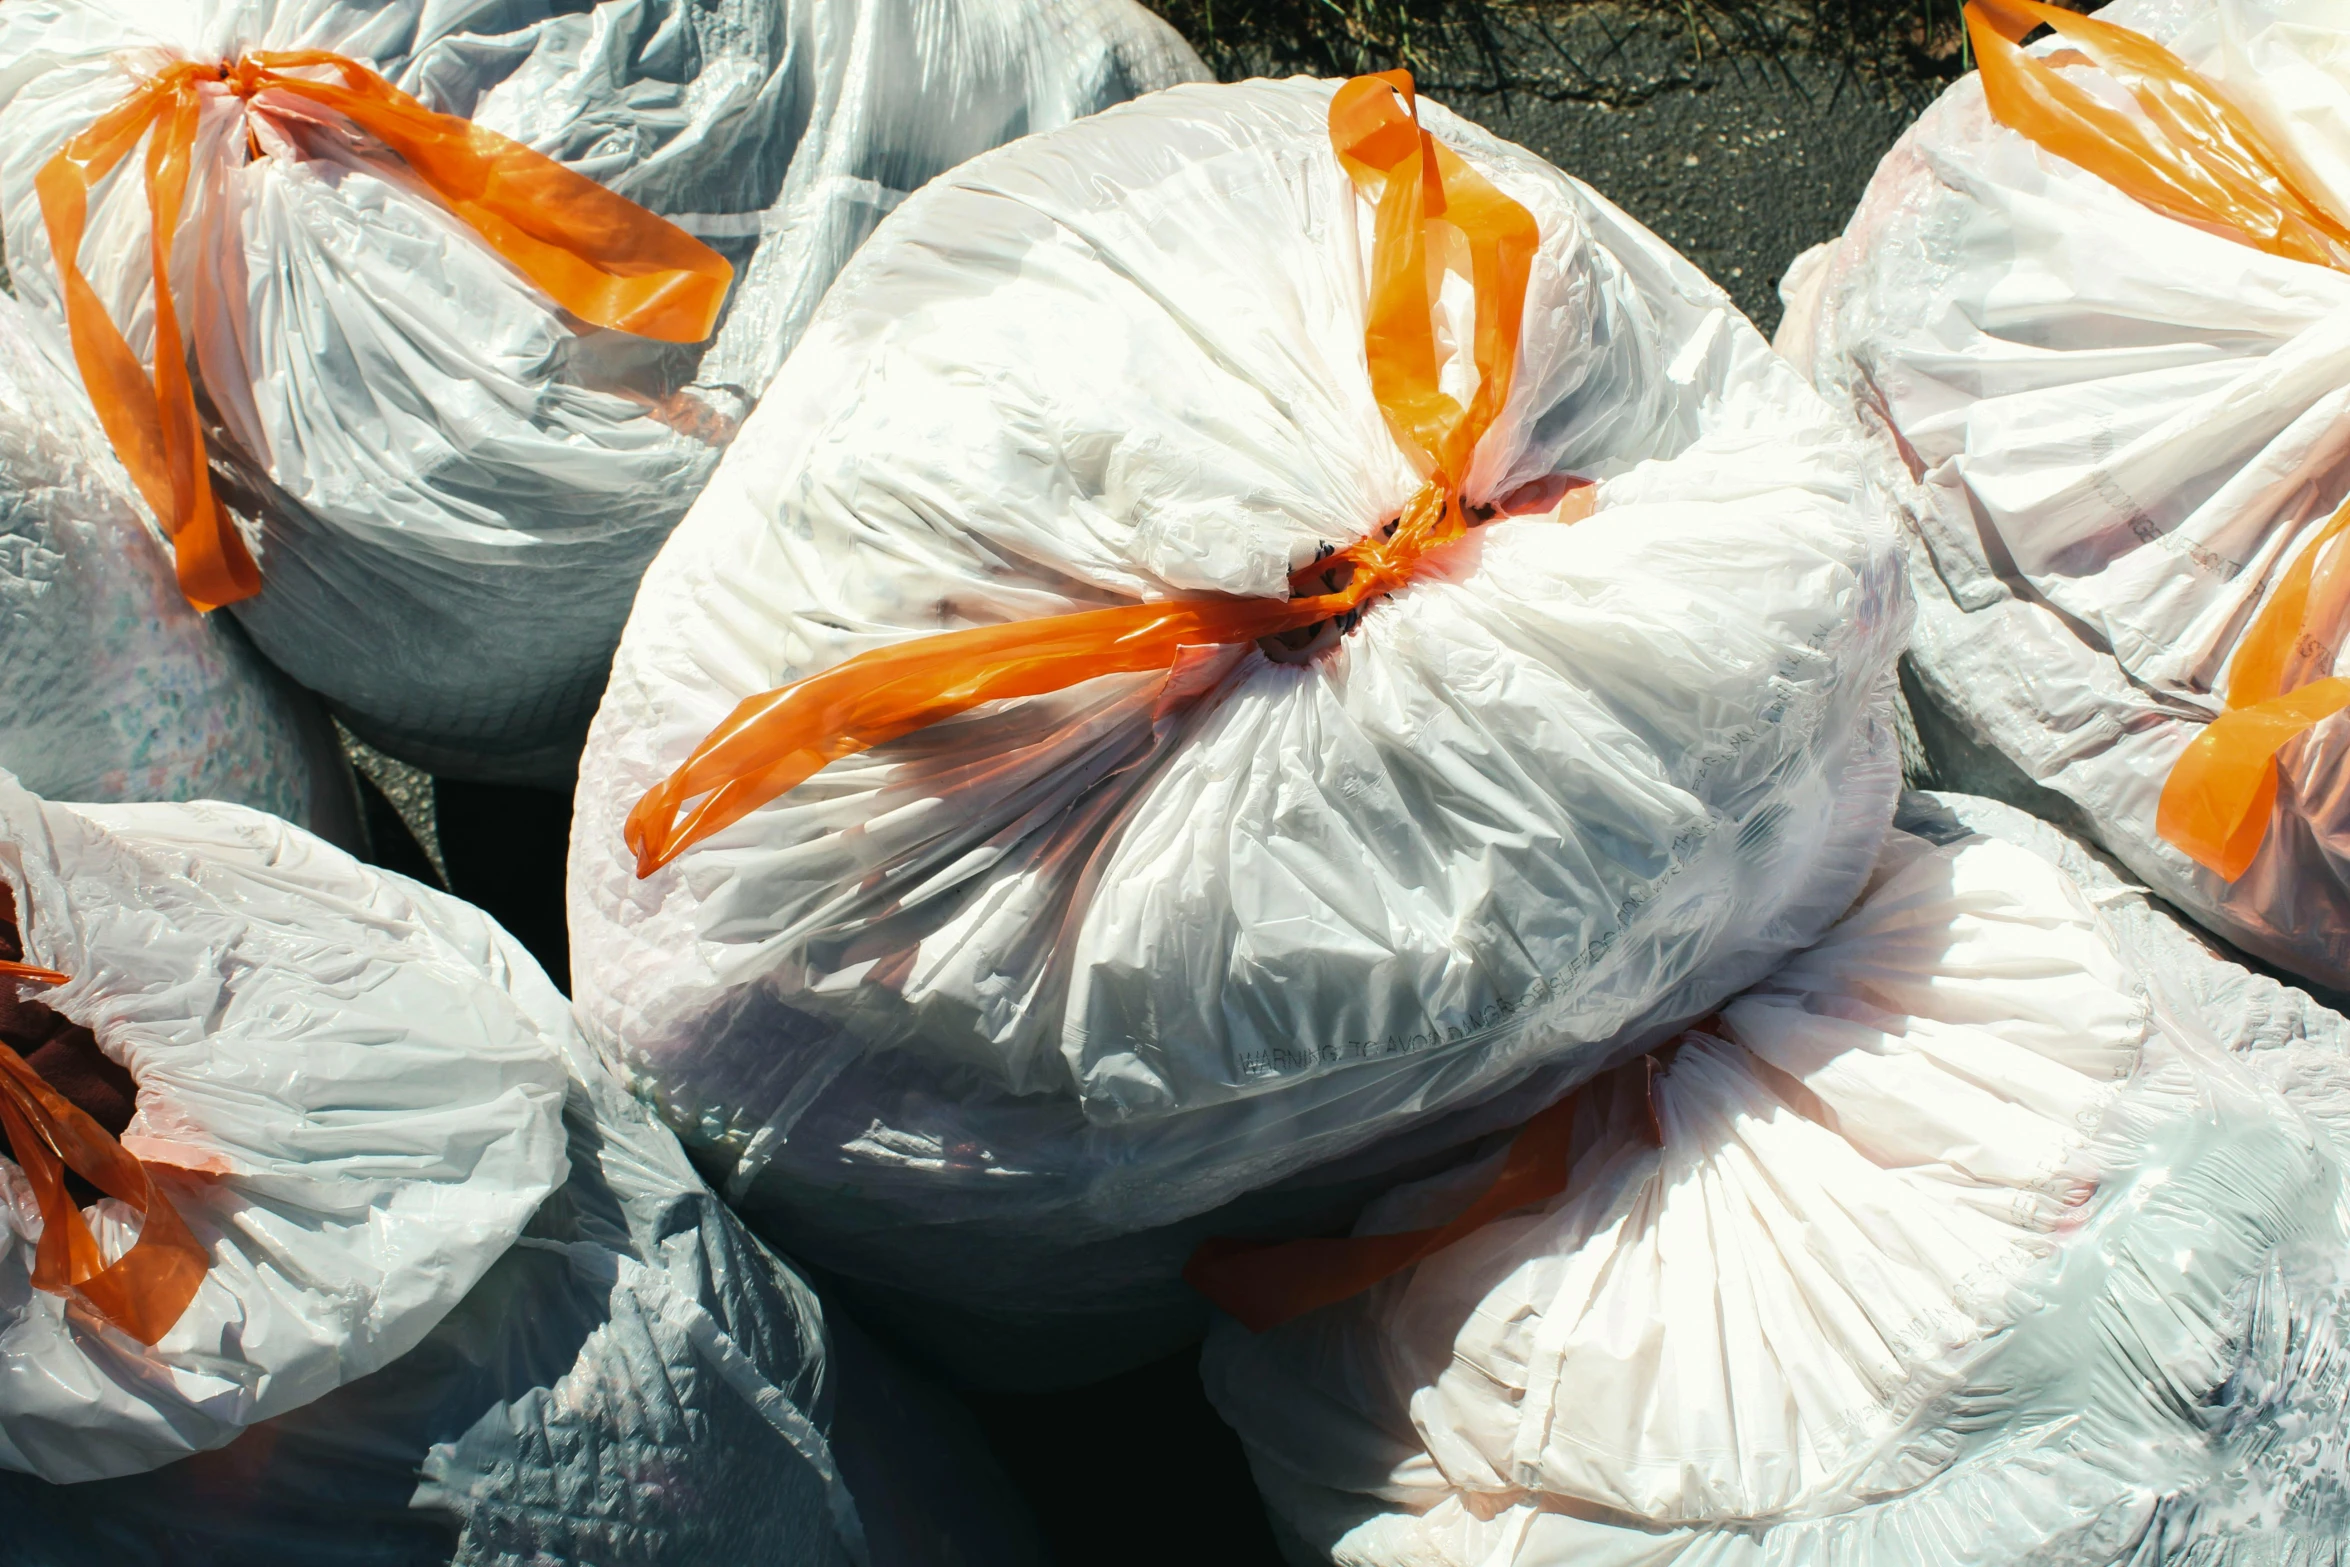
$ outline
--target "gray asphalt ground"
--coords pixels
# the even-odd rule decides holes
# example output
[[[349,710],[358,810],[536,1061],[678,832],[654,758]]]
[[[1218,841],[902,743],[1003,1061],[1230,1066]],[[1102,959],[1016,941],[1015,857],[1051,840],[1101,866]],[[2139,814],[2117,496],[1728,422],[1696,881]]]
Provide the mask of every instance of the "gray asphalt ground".
[[[1670,15],[1583,5],[1554,15],[1516,13],[1497,22],[1501,69],[1476,56],[1439,58],[1424,87],[1448,106],[1580,178],[1665,239],[1721,284],[1767,335],[1781,315],[1776,287],[1789,261],[1804,248],[1838,235],[1883,153],[1942,85],[1796,49],[1761,52],[1730,47]]]
[[[337,730],[345,755],[362,779],[382,795],[401,825],[406,828],[443,886],[447,885],[447,872],[441,854],[432,779],[428,774],[366,745],[338,723]],[[375,829],[381,816],[370,820],[371,835],[381,836]],[[380,858],[388,845],[376,844]]]

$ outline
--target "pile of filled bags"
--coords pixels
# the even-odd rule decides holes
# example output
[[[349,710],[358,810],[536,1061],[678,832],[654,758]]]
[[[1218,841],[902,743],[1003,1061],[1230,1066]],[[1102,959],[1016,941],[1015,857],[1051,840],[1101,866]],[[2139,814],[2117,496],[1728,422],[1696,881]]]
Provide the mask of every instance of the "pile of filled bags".
[[[2350,29],[2309,0],[2123,0],[2099,21],[2019,0],[1968,5],[1979,64],[1895,148],[1843,239],[1795,269],[1776,351],[1711,281],[1598,193],[1382,75],[1223,84],[1127,1],[734,0],[533,6],[11,0],[0,11],[0,541],[0,1553],[33,1562],[1029,1564],[1041,1550],[967,1413],[934,1383],[1038,1395],[1197,1351],[1287,1556],[1354,1567],[2332,1561],[2350,1534],[2350,1021],[2259,964],[2350,988],[2327,826],[2350,481],[2325,333],[2349,252]],[[369,863],[329,713],[360,738],[448,777],[576,785],[569,864],[570,998],[483,912]]]

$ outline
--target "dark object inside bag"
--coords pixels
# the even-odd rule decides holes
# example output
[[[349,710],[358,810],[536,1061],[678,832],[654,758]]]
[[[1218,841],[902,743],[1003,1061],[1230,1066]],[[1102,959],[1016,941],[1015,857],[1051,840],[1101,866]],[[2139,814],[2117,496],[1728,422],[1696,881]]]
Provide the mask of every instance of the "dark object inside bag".
[[[126,1129],[136,1108],[136,1083],[129,1072],[102,1052],[93,1033],[39,1002],[18,997],[24,985],[0,982],[0,1041],[28,1062],[50,1086],[116,1138]],[[0,960],[23,961],[24,956],[12,890],[0,883]],[[78,1175],[68,1171],[68,1192],[79,1205],[96,1201],[100,1194]]]

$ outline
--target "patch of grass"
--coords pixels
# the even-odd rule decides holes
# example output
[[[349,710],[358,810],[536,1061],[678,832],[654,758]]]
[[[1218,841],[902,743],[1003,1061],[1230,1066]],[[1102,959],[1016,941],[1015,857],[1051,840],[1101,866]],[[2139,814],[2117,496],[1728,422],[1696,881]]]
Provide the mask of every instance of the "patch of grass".
[[[1429,80],[1496,90],[1543,90],[1549,84],[1518,69],[1523,40],[1566,22],[1597,21],[1679,31],[1693,62],[1727,58],[1771,60],[1795,50],[1844,62],[1867,75],[1938,84],[1962,73],[1962,35],[1958,0],[1147,0],[1188,38],[1222,79],[1297,72],[1334,77],[1402,65]]]

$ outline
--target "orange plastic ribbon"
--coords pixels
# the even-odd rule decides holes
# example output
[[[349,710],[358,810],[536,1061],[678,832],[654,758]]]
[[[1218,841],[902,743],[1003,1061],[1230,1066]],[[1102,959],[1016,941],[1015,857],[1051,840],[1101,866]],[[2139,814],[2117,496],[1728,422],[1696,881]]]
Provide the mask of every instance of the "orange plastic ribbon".
[[[99,1316],[142,1344],[155,1344],[177,1323],[200,1286],[210,1258],[168,1199],[155,1188],[145,1166],[89,1116],[54,1091],[14,1050],[0,1045],[0,1130],[5,1132],[11,1154],[32,1185],[43,1223],[30,1282],[35,1288],[58,1294],[78,1294]],[[68,1168],[143,1217],[138,1238],[114,1263],[105,1263],[96,1239],[65,1186]],[[0,963],[0,976],[56,984],[66,976],[30,964]]]
[[[2279,784],[2277,757],[2283,748],[2311,728],[2350,705],[2350,679],[2330,675],[2287,689],[2291,672],[2330,669],[2337,647],[2319,628],[2341,626],[2350,603],[2350,550],[2329,547],[2350,525],[2348,500],[2295,559],[2284,580],[2242,639],[2229,668],[2225,712],[2202,730],[2173,766],[2159,801],[2156,829],[2163,838],[2218,875],[2233,882],[2249,868],[2268,832]]]
[[[300,99],[340,116],[396,153],[417,180],[562,307],[591,324],[679,343],[708,338],[733,275],[728,262],[683,231],[549,158],[461,118],[431,111],[358,62],[328,51],[249,52],[229,67],[180,61],[163,69],[65,145],[36,175],[36,190],[61,282],[75,359],[109,440],[173,541],[179,581],[191,604],[205,611],[251,597],[260,587],[259,573],[239,534],[213,496],[167,268],[180,217],[205,86],[217,83],[244,100],[264,92]],[[145,185],[150,214],[155,344],[152,381],[78,267],[90,193],[145,137]],[[339,83],[287,73],[315,68],[332,71]]]
[[[1342,1301],[1460,1241],[1510,1211],[1548,1201],[1566,1190],[1572,1159],[1572,1129],[1581,1097],[1579,1091],[1535,1116],[1523,1125],[1494,1180],[1467,1208],[1443,1226],[1398,1233],[1272,1242],[1219,1238],[1202,1243],[1189,1259],[1183,1275],[1192,1287],[1252,1332],[1265,1332],[1307,1312]]]
[[[2319,198],[2323,185],[2289,147],[2271,140],[2227,93],[2165,48],[2136,32],[2030,0],[1971,0],[1965,11],[1993,118],[2166,216],[2290,259],[2350,271],[2350,227]],[[2289,688],[2289,661],[2304,675],[2330,669],[2335,647],[2319,628],[2339,625],[2350,602],[2350,576],[2337,549],[2320,574],[2319,558],[2350,521],[2350,502],[2301,551],[2239,645],[2229,668],[2225,714],[2205,727],[2170,770],[2156,814],[2159,836],[2230,882],[2245,874],[2266,838],[2279,782],[2277,755],[2306,731],[2350,704],[2350,680],[2330,676]],[[2044,22],[2130,93],[2148,119],[2142,124],[2016,46],[2032,28]]]
[[[2325,186],[2288,146],[2271,140],[2226,91],[2159,44],[2135,31],[2032,0],[1970,0],[1964,11],[1991,114],[1996,120],[2166,216],[2290,259],[2337,267],[2350,264],[2350,228],[2318,198]],[[2141,123],[2016,45],[2039,24],[2045,23],[2131,94],[2149,123]]]
[[[1533,217],[1420,127],[1408,72],[1354,78],[1337,89],[1328,113],[1333,147],[1355,185],[1377,207],[1365,353],[1374,394],[1394,435],[1427,483],[1390,529],[1366,537],[1294,574],[1290,599],[1209,598],[1140,603],[923,637],[856,656],[823,673],[741,703],[673,774],[639,801],[625,826],[640,878],[836,761],[991,701],[1044,694],[1104,675],[1169,670],[1183,648],[1259,641],[1338,619],[1408,582],[1429,555],[1469,527],[1458,491],[1478,442],[1500,413],[1513,378],[1526,289],[1539,236]],[[1442,260],[1431,243],[1456,239],[1466,249],[1475,291],[1473,358],[1479,381],[1466,407],[1442,390],[1430,271]]]

